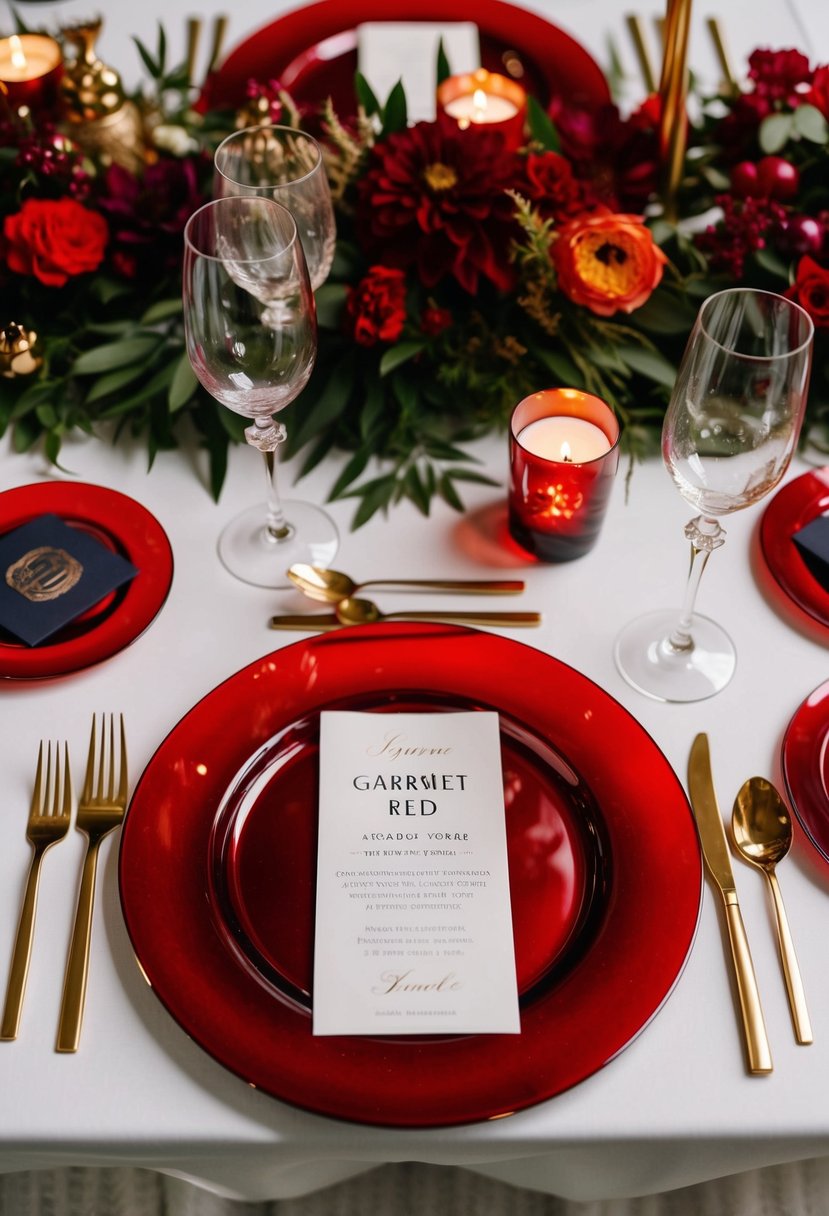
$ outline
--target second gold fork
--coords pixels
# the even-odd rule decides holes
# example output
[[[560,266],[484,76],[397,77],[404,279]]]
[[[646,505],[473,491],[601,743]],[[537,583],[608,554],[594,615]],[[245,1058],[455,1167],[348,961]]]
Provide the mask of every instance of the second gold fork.
[[[116,746],[115,715],[102,716],[100,746],[97,745],[96,721],[93,717],[84,787],[78,800],[77,827],[87,835],[88,840],[65,976],[56,1047],[57,1052],[75,1052],[79,1044],[87,983],[98,850],[103,837],[121,824],[127,803],[127,759],[123,715],[120,715],[120,740]]]
[[[0,1040],[11,1041],[17,1037],[31,956],[41,861],[47,849],[66,836],[70,824],[72,791],[68,744],[63,743],[64,757],[61,767],[61,746],[56,742],[53,768],[51,743],[47,744],[44,774],[44,748],[41,742],[26,834],[33,850],[10,967],[7,991],[0,1027]]]

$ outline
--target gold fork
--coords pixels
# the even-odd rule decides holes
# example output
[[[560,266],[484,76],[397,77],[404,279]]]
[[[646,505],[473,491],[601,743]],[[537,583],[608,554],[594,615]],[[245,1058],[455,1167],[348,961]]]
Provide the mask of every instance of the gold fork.
[[[123,715],[120,715],[120,747],[116,749],[115,716],[102,714],[100,747],[97,745],[96,720],[93,716],[85,781],[78,805],[76,826],[88,836],[88,842],[83,868],[74,925],[65,974],[56,1048],[57,1052],[75,1052],[79,1044],[87,983],[98,850],[104,836],[119,826],[122,821],[127,802],[127,757]],[[121,756],[116,764],[116,751]],[[118,772],[118,781],[116,789],[116,768]]]
[[[44,750],[41,742],[26,834],[33,850],[10,967],[8,984],[0,1028],[0,1040],[11,1041],[17,1036],[31,955],[41,862],[47,849],[66,835],[70,824],[72,789],[68,745],[63,743],[64,759],[61,767],[61,744],[55,743],[53,772],[51,742],[47,743],[44,781]]]

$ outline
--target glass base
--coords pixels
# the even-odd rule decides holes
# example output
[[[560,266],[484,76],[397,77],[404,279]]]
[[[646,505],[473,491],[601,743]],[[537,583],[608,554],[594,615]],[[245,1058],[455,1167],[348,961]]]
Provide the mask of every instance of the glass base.
[[[668,702],[693,702],[713,696],[728,684],[736,668],[736,652],[732,642],[723,629],[709,618],[695,614],[692,618],[691,635],[694,643],[689,650],[676,650],[667,641],[679,622],[679,609],[652,612],[630,622],[618,635],[614,649],[615,664],[627,682],[640,692],[657,700]]]
[[[291,533],[283,539],[272,538],[266,528],[267,509],[263,503],[247,509],[228,523],[220,535],[218,549],[221,561],[230,573],[244,582],[261,587],[285,589],[292,587],[285,571],[294,563],[301,562],[327,567],[333,559],[339,546],[339,535],[335,524],[323,510],[308,503],[288,500],[282,503],[285,516],[291,527]]]

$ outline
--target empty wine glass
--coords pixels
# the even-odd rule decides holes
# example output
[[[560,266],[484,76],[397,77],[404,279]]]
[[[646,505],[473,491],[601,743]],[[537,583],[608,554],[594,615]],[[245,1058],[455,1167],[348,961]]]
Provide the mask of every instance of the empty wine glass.
[[[736,651],[726,632],[715,622],[694,612],[697,589],[710,554],[724,543],[725,532],[716,517],[756,504],[777,485],[787,468],[799,434],[805,408],[811,361],[813,325],[807,313],[792,301],[769,292],[738,288],[717,293],[703,302],[686,348],[663,425],[662,448],[664,462],[682,496],[702,513],[684,528],[691,545],[691,569],[682,610],[659,610],[637,619],[624,628],[616,640],[615,659],[622,674],[637,690],[663,701],[686,702],[705,699],[728,684],[736,665]]]
[[[245,430],[246,440],[264,454],[267,477],[267,502],[248,509],[228,524],[219,538],[219,555],[228,570],[243,581],[265,587],[288,587],[287,567],[301,561],[327,566],[338,549],[336,526],[322,510],[306,502],[281,501],[276,486],[276,451],[287,435],[284,426],[272,417],[297,397],[311,376],[317,349],[316,313],[306,264],[292,215],[272,200],[252,196],[217,199],[196,211],[186,224],[183,272],[183,309],[187,352],[197,378],[218,403],[253,421]]]
[[[243,129],[227,136],[215,152],[214,195],[218,197],[253,195],[270,198],[287,208],[295,219],[308,266],[312,289],[316,291],[328,276],[335,252],[336,234],[333,206],[321,150],[316,141],[307,133],[283,126],[275,125]]]

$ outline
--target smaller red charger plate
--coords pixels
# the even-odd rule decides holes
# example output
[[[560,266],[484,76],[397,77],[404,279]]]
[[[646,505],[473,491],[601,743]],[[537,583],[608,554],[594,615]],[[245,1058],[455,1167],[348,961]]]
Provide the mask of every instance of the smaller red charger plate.
[[[829,627],[829,594],[812,574],[793,540],[793,535],[829,509],[829,468],[821,468],[806,473],[786,483],[773,497],[764,510],[760,527],[761,549],[769,570],[784,593],[807,614],[823,625]]]
[[[138,570],[137,576],[38,646],[29,647],[0,630],[0,678],[27,680],[59,676],[81,670],[112,656],[136,639],[153,620],[165,602],[172,581],[173,559],[169,541],[161,525],[146,508],[122,493],[103,487],[79,482],[42,482],[11,489],[0,494],[0,533],[5,534],[43,514],[55,514],[68,525],[88,533],[105,546],[131,562]]]
[[[138,962],[155,993],[186,1032],[219,1062],[256,1087],[278,1098],[324,1115],[386,1126],[439,1126],[499,1117],[556,1095],[604,1066],[642,1030],[672,990],[694,941],[701,896],[702,872],[696,831],[684,791],[663,754],[633,717],[593,682],[552,657],[509,639],[449,625],[385,624],[346,629],[295,643],[254,662],[208,694],[180,722],[154,753],[136,789],[122,829],[118,874],[123,912]],[[520,1035],[397,1036],[313,1036],[311,1020],[320,710],[337,708],[383,713],[495,709],[500,717],[510,884],[521,1017]]]
[[[467,0],[399,0],[391,7],[387,0],[320,0],[288,12],[237,45],[207,83],[204,96],[208,105],[242,105],[249,80],[278,79],[296,100],[313,105],[331,97],[336,110],[345,117],[355,112],[354,78],[357,65],[357,25],[367,22],[396,21],[450,22],[474,20],[479,29],[482,66],[492,72],[516,75],[524,88],[546,106],[554,97],[593,111],[611,102],[609,87],[600,67],[575,39],[540,16],[503,0],[478,0],[471,9]]]
[[[799,707],[787,727],[782,746],[782,768],[787,791],[795,813],[807,837],[825,860],[829,861],[829,680],[813,691]]]

